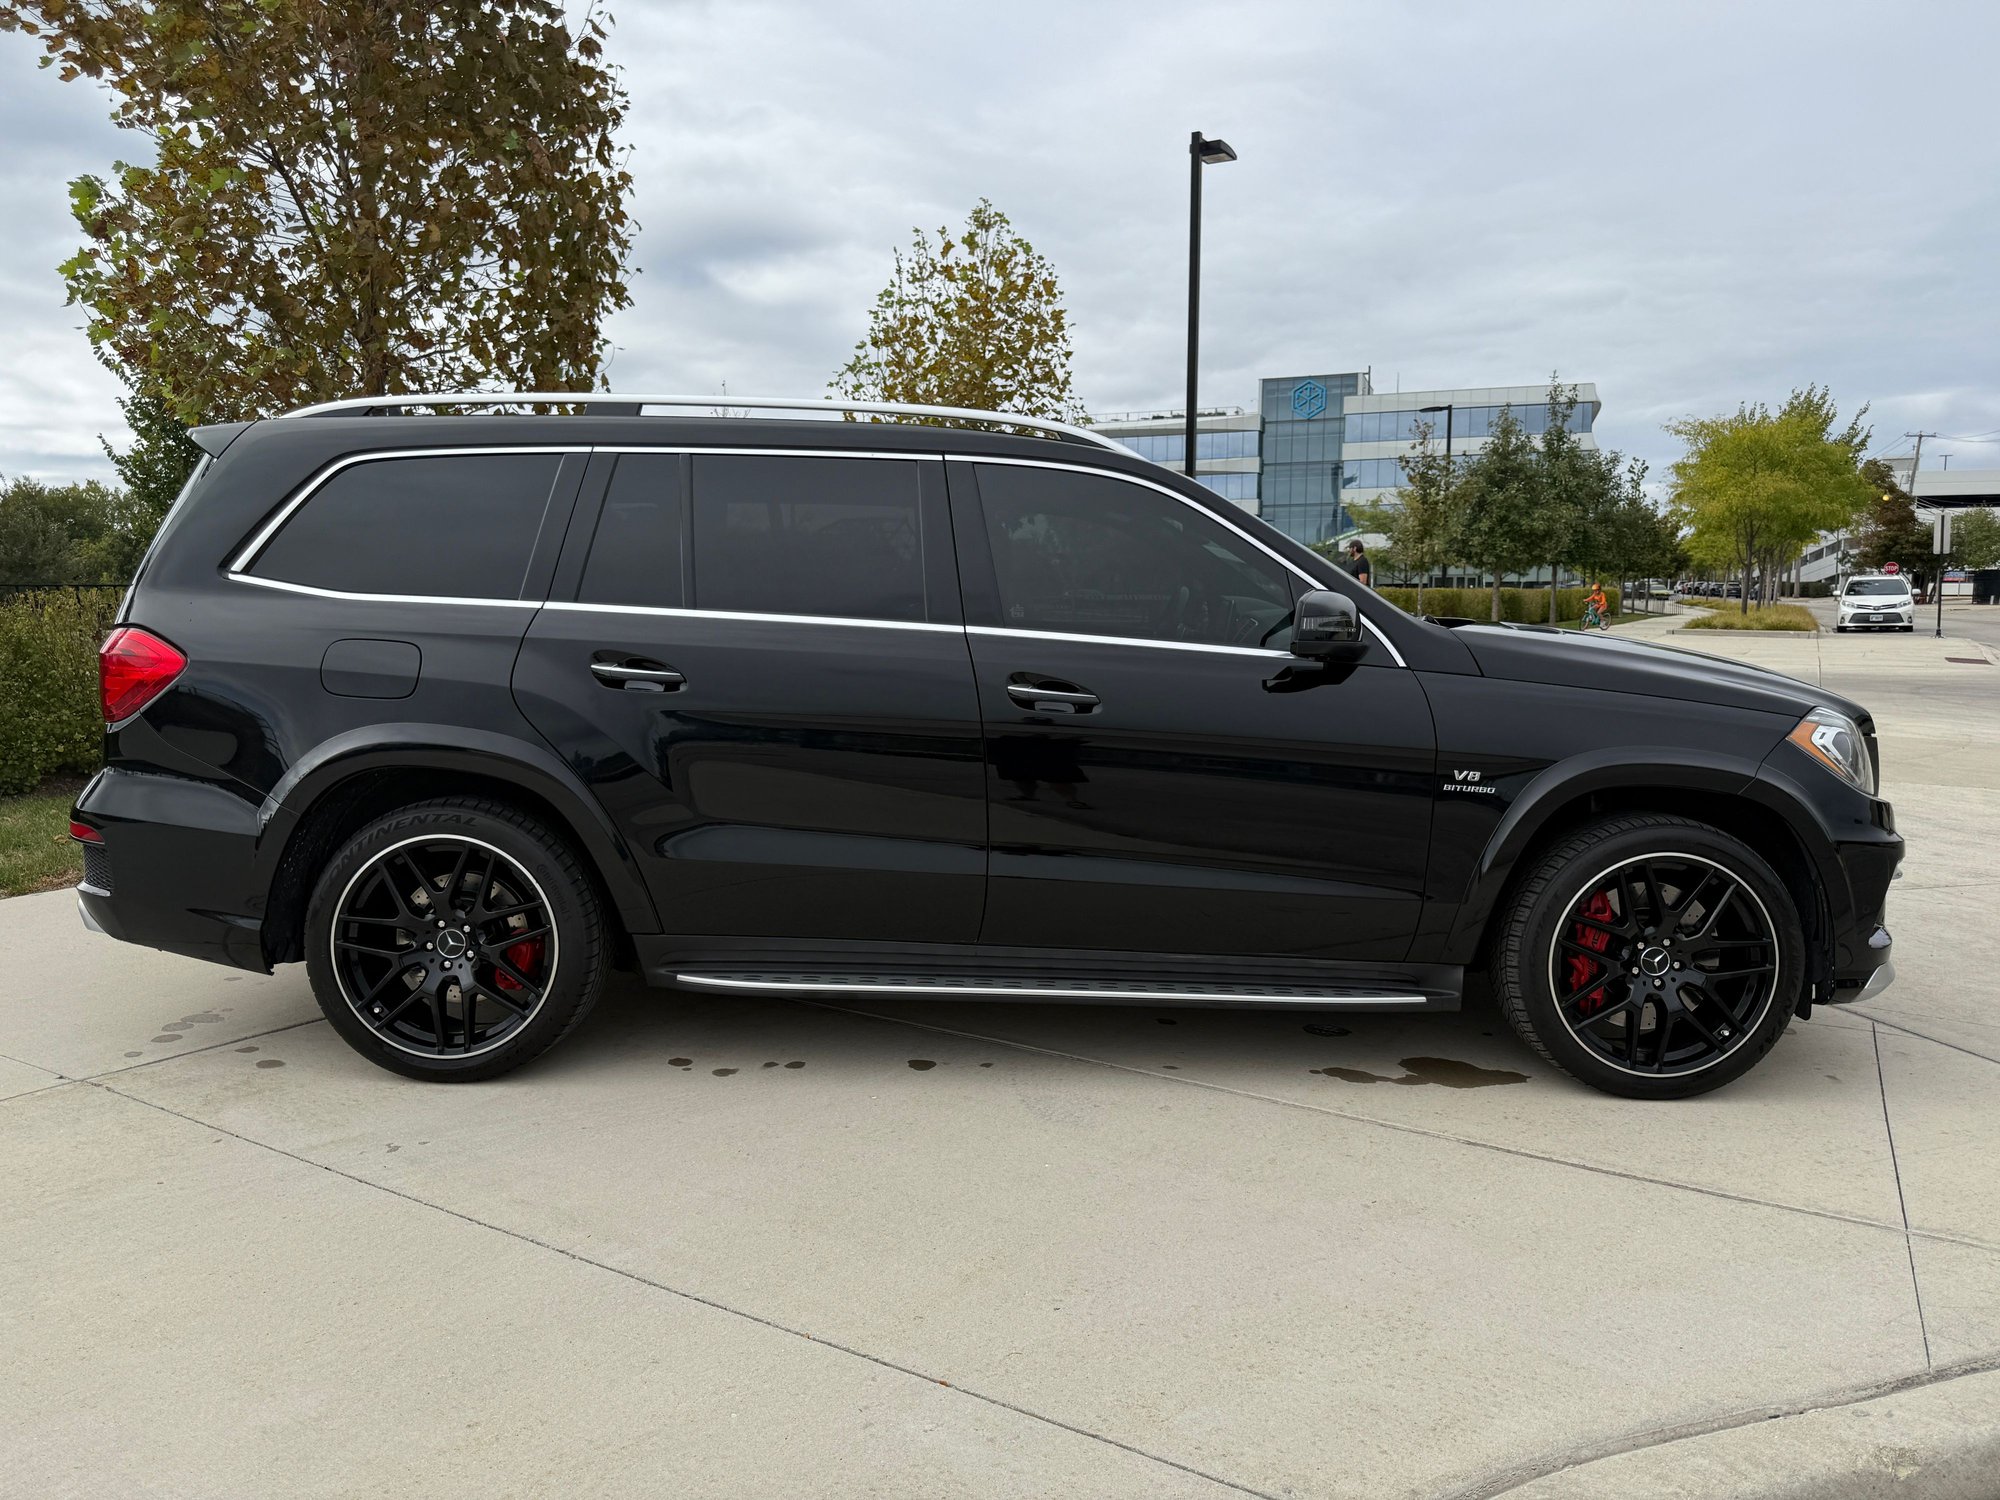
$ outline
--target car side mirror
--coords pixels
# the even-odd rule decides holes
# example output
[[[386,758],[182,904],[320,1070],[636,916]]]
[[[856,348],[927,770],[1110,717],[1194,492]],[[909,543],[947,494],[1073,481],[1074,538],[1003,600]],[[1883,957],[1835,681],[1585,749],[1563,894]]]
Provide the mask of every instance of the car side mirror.
[[[1317,660],[1350,661],[1359,659],[1365,648],[1359,612],[1354,602],[1344,594],[1330,590],[1313,590],[1304,594],[1297,603],[1290,653],[1298,657]]]

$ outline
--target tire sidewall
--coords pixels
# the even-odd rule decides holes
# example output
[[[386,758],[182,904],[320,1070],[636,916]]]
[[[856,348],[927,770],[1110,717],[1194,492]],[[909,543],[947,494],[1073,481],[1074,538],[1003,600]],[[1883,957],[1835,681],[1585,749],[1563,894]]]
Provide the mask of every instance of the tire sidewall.
[[[417,807],[393,811],[362,828],[339,849],[317,882],[306,915],[305,950],[308,973],[315,996],[332,1027],[358,1052],[384,1068],[415,1078],[473,1080],[509,1071],[552,1045],[595,996],[594,986],[601,982],[593,894],[557,841],[523,820],[462,806]],[[335,974],[331,939],[335,913],[351,882],[378,856],[401,843],[433,837],[470,839],[491,847],[521,866],[540,888],[552,913],[556,961],[552,984],[540,1008],[499,1047],[464,1057],[436,1056],[405,1051],[386,1042],[355,1011]]]
[[[1768,1052],[1789,1023],[1804,977],[1805,943],[1794,901],[1780,878],[1759,855],[1732,837],[1700,824],[1663,822],[1649,827],[1619,831],[1570,855],[1552,879],[1541,889],[1525,924],[1516,973],[1511,975],[1540,1040],[1564,1071],[1596,1087],[1629,1097],[1678,1098],[1705,1092],[1740,1077]],[[1730,1053],[1694,1072],[1661,1076],[1631,1072],[1603,1059],[1575,1036],[1559,1009],[1550,974],[1550,951],[1574,903],[1606,870],[1645,855],[1690,855],[1714,862],[1749,886],[1771,919],[1779,952],[1779,982],[1748,1033]]]

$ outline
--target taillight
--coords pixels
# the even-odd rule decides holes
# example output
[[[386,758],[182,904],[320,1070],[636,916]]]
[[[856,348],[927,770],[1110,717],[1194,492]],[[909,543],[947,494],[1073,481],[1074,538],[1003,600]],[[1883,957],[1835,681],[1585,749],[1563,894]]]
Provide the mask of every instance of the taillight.
[[[75,841],[96,845],[102,845],[104,841],[100,831],[72,818],[69,823],[69,836]]]
[[[177,648],[142,628],[126,626],[113,630],[99,652],[101,704],[106,723],[117,723],[139,712],[178,677],[186,665],[186,658]]]

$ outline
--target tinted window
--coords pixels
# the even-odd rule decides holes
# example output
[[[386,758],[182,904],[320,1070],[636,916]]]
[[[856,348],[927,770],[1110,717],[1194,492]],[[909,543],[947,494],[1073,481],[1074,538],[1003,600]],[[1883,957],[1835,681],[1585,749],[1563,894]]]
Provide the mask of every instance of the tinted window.
[[[682,489],[683,458],[676,454],[630,454],[619,456],[595,530],[577,598],[585,602],[670,608],[681,607],[685,597],[682,566],[685,505]]]
[[[512,599],[519,596],[561,459],[557,454],[509,454],[380,459],[354,464],[332,475],[286,522],[251,565],[256,576],[346,592]]]
[[[1002,625],[1012,628],[1207,644],[1284,649],[1294,593],[1286,571],[1235,533],[1173,497],[1135,484],[1082,474],[1028,467],[981,465],[978,470],[981,502],[995,570]]]
[[[693,463],[694,600],[697,608],[725,611],[915,621],[925,619],[917,463],[888,460],[795,457],[697,456]]]

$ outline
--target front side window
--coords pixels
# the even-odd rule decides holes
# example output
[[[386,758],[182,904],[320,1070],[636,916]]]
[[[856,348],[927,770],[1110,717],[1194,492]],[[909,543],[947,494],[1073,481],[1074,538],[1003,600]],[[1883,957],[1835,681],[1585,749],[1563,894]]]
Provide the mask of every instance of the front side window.
[[[917,462],[885,459],[697,455],[693,461],[693,605],[706,610],[918,622],[926,619]]]
[[[350,594],[518,599],[561,461],[560,453],[513,453],[384,458],[353,464],[331,475],[287,520],[249,566],[253,576]]]
[[[1284,569],[1241,537],[1191,506],[1161,492],[1110,477],[1022,466],[978,465],[980,499],[1004,627],[1191,644],[1285,649],[1293,610],[1293,585]]]

